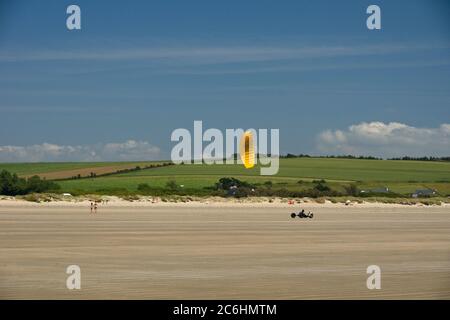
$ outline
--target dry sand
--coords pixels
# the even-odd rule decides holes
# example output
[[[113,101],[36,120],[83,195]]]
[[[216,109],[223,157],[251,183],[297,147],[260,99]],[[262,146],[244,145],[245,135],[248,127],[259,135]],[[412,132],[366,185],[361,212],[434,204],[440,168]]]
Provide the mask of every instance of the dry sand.
[[[61,203],[35,204],[3,199],[0,203],[0,298],[19,299],[75,299],[112,299],[236,299],[397,298],[404,299],[427,298],[450,299],[450,206],[430,207],[383,205],[358,205],[354,206],[305,204],[306,209],[314,210],[315,219],[292,219],[288,216],[294,207],[283,204],[219,204],[215,203],[165,204],[112,203],[100,206],[98,214],[90,214],[87,203]],[[380,265],[382,273],[382,290],[368,290],[366,286],[366,267],[373,264]],[[73,264],[81,266],[82,290],[67,290],[66,285],[66,267]]]

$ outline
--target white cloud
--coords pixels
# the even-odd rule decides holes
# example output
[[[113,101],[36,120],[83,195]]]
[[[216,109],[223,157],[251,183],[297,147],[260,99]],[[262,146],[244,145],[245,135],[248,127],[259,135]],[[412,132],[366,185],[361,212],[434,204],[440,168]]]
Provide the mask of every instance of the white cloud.
[[[112,48],[108,50],[99,50],[93,49],[86,51],[49,51],[51,50],[29,52],[25,51],[5,52],[0,52],[0,62],[45,61],[67,61],[71,60],[84,61],[114,61],[135,60],[183,62],[198,64],[213,63],[230,63],[254,61],[268,61],[277,60],[350,56],[384,55],[417,50],[430,49],[430,45],[425,47],[411,44],[379,44],[377,45],[362,45],[306,46],[210,46],[188,47],[139,47],[124,49]]]
[[[326,154],[341,154],[364,155],[370,155],[382,157],[413,156],[450,156],[450,124],[443,124],[436,128],[419,128],[396,122],[385,123],[381,122],[362,122],[362,123],[349,126],[346,130],[328,130],[321,132],[317,138],[317,148],[319,152]]]
[[[128,141],[117,143],[111,143],[91,145],[59,145],[47,143],[25,146],[0,146],[0,162],[27,162],[50,161],[123,161],[146,160],[154,160],[160,158],[161,152],[159,148],[150,144],[145,141],[128,140]]]

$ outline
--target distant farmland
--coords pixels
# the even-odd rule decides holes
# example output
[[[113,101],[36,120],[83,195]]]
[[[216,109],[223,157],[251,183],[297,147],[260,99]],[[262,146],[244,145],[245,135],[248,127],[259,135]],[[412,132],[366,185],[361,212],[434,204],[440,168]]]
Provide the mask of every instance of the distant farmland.
[[[159,161],[148,161],[146,162],[60,162],[50,163],[46,162],[38,163],[0,163],[0,170],[6,170],[17,174],[23,177],[29,177],[34,175],[38,175],[42,178],[51,179],[65,179],[80,175],[82,177],[86,177],[91,175],[92,172],[98,175],[113,173],[119,170],[130,169],[136,168],[138,166],[144,168],[144,167],[163,163]]]
[[[373,160],[312,158],[296,158],[294,159],[280,159],[280,170],[276,176],[260,176],[258,167],[249,170],[240,165],[177,165],[145,169],[124,173],[119,173],[101,177],[78,179],[70,179],[58,182],[64,192],[84,192],[107,193],[114,190],[124,190],[135,193],[139,184],[146,184],[152,188],[164,189],[168,181],[174,181],[186,190],[201,190],[213,186],[221,177],[234,177],[250,183],[262,185],[268,181],[272,183],[274,188],[283,188],[289,190],[303,190],[311,187],[313,180],[325,179],[332,188],[339,191],[349,184],[354,183],[361,189],[387,187],[394,192],[401,194],[408,194],[415,190],[428,188],[437,189],[440,195],[450,195],[450,162]],[[48,179],[70,178],[79,174],[83,177],[89,176],[91,171],[99,175],[125,169],[143,168],[163,162],[104,162],[102,163],[43,163],[21,164],[0,164],[0,170],[5,169],[23,176],[29,176],[37,174]]]

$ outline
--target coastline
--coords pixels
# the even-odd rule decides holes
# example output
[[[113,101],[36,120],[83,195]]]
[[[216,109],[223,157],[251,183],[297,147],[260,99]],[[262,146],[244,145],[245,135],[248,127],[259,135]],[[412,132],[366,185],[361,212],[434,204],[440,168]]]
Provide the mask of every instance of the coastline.
[[[190,197],[166,198],[147,196],[141,196],[137,198],[127,199],[115,196],[110,196],[86,195],[74,197],[74,196],[54,198],[48,197],[41,201],[31,201],[21,197],[0,196],[0,207],[88,207],[92,201],[99,201],[99,206],[118,207],[231,207],[246,207],[250,208],[259,207],[275,207],[294,208],[299,206],[316,207],[337,207],[342,208],[346,207],[375,208],[410,207],[437,207],[450,208],[450,203],[444,202],[429,204],[424,204],[419,201],[415,202],[408,202],[388,203],[379,201],[356,199],[351,200],[334,202],[328,199],[319,199],[309,198],[293,199],[273,197],[243,198],[238,199],[234,198],[210,197],[202,198]]]

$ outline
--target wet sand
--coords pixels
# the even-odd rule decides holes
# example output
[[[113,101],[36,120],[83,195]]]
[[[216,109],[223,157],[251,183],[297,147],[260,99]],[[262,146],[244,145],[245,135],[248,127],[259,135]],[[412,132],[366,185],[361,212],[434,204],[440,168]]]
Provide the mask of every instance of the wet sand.
[[[314,219],[291,219],[289,215],[294,209],[287,207],[274,207],[166,206],[144,207],[100,206],[98,214],[91,214],[86,206],[40,206],[0,205],[0,298],[15,299],[224,299],[338,299],[346,298],[367,299],[373,298],[394,299],[450,299],[450,207],[405,207],[393,206],[374,207],[310,206],[315,214]],[[81,290],[67,290],[66,285],[66,267],[75,264],[81,267]],[[381,290],[368,290],[366,286],[366,267],[374,264],[381,267]]]

